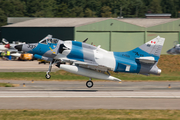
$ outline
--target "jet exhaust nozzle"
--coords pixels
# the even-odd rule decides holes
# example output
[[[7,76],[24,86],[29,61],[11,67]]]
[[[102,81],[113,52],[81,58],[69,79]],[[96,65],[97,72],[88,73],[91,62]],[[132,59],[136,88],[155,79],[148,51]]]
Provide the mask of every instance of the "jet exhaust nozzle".
[[[157,69],[153,69],[149,72],[151,73],[149,74],[160,75],[162,71],[160,71],[162,70],[158,68]]]
[[[160,70],[162,69],[158,69],[158,70],[157,74],[160,75],[162,71]]]

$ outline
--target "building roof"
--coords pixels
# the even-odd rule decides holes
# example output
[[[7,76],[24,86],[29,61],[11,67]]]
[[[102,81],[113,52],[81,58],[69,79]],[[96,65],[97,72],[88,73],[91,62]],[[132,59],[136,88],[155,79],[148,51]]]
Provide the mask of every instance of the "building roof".
[[[139,18],[135,19],[128,19],[124,18],[126,19],[117,19],[120,21],[135,25],[143,27],[149,27],[158,25],[163,24],[174,21],[178,20],[180,19],[148,19],[144,18],[140,19]]]
[[[7,23],[10,24],[12,24],[25,21],[37,18],[35,17],[8,17],[7,19]]]
[[[165,14],[145,14],[145,16],[171,16],[171,14],[167,13]]]
[[[109,18],[37,18],[30,20],[26,21],[13,24],[4,26],[2,27],[76,27],[84,25],[93,23],[101,21],[108,19],[111,19]]]
[[[137,18],[125,18],[121,19],[115,18],[35,18],[33,19],[8,25],[2,27],[76,27],[85,25],[102,21],[110,19],[112,19],[124,22],[135,25],[142,27],[149,27],[174,21],[180,19],[155,19]]]

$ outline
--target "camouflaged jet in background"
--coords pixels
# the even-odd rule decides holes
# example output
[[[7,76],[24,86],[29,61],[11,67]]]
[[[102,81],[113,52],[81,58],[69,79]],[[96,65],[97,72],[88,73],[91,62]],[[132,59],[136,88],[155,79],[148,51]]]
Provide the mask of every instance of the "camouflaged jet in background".
[[[174,41],[174,47],[168,50],[167,53],[170,54],[175,54],[173,55],[177,54],[180,54],[180,44],[178,44],[178,41]]]
[[[52,37],[52,35],[49,35],[38,43],[25,44],[16,46],[14,47],[20,51],[24,51],[33,54],[35,58],[50,61],[49,69],[46,74],[46,78],[48,79],[51,77],[49,73],[52,67],[52,64],[56,64],[56,66],[66,71],[76,74],[82,75],[91,78],[86,83],[87,88],[91,88],[93,85],[92,78],[102,79],[109,80],[122,81],[118,78],[114,77],[110,75],[109,71],[120,72],[133,73],[137,73],[147,75],[151,74],[160,75],[162,70],[158,68],[157,65],[161,52],[165,39],[160,37],[159,36],[140,46],[130,51],[124,52],[116,52],[108,51],[103,49],[98,46],[97,47],[86,43],[87,39],[82,42],[74,41],[63,41]]]

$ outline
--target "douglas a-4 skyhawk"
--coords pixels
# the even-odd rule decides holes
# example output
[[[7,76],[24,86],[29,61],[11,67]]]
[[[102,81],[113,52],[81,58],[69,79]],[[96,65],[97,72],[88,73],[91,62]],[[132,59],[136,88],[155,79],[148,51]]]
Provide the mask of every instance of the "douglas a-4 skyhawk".
[[[124,52],[117,52],[107,51],[103,49],[98,46],[97,47],[86,43],[87,39],[82,42],[74,41],[63,41],[52,37],[52,35],[49,35],[38,43],[24,44],[15,46],[16,49],[33,54],[35,58],[50,61],[49,69],[46,74],[46,78],[48,79],[51,77],[49,73],[52,67],[52,64],[56,64],[56,66],[66,71],[76,74],[82,75],[91,78],[86,83],[87,88],[91,88],[93,85],[92,78],[102,79],[106,80],[110,80],[121,81],[121,80],[117,78],[110,75],[109,71],[120,72],[133,73],[137,73],[147,75],[151,74],[160,75],[162,70],[158,68],[157,65],[161,52],[165,39],[160,37],[159,36],[140,46],[130,51]]]

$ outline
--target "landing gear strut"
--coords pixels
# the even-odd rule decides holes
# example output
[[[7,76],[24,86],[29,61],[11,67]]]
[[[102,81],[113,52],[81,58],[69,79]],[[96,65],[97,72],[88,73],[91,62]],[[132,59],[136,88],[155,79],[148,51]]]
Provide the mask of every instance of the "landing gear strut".
[[[91,81],[92,79],[90,77],[89,81],[86,82],[86,86],[89,88],[93,87],[93,82]]]
[[[49,67],[48,72],[47,70],[45,77],[47,78],[45,79],[50,79],[51,77],[52,76],[48,73],[51,72],[52,66],[52,65],[54,62],[54,60],[52,60],[49,65]]]
[[[51,77],[52,76],[48,73],[50,72],[48,71],[45,76],[47,78],[45,79],[50,79]]]

